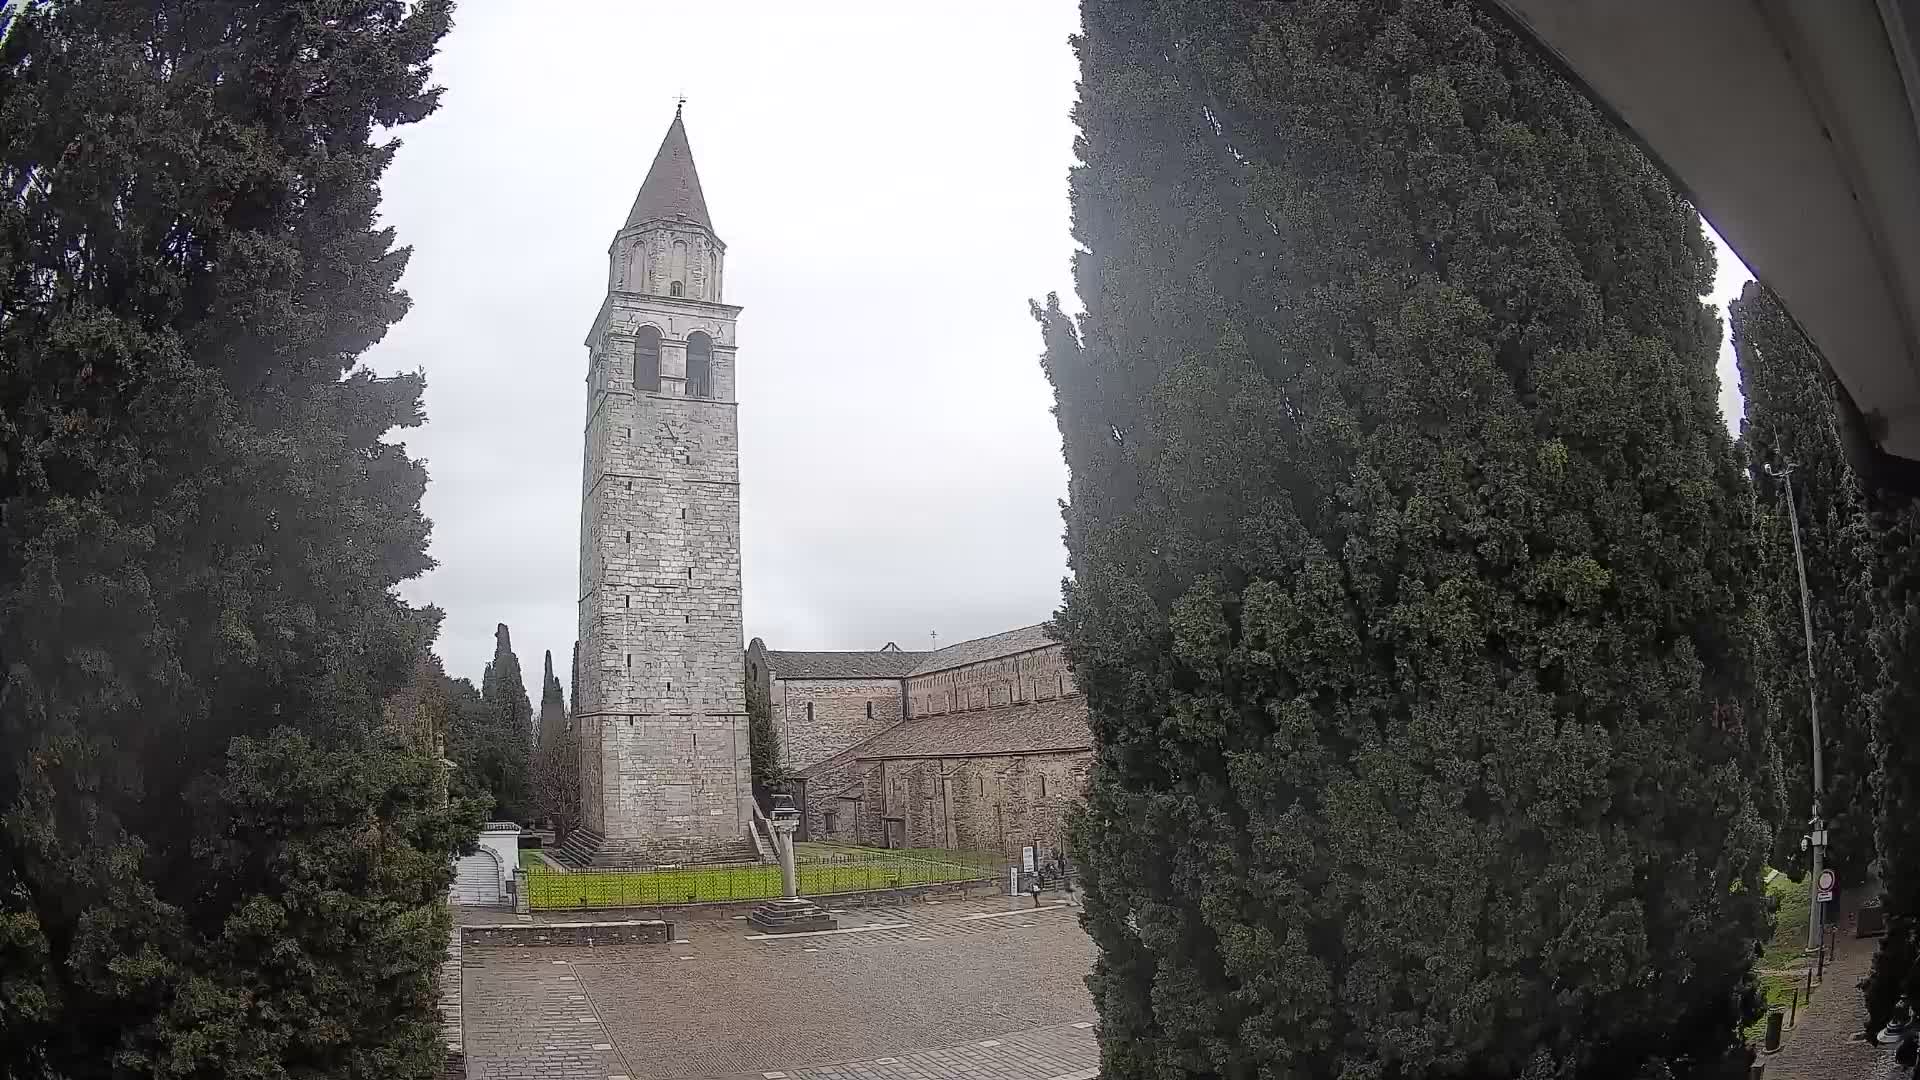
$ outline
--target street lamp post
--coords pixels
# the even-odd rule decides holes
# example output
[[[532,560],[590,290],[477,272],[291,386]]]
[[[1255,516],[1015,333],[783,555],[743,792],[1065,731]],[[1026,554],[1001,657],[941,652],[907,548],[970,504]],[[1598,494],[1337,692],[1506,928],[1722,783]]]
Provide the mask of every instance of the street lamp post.
[[[1794,464],[1789,462],[1785,467],[1766,466],[1766,473],[1782,481],[1796,560],[1806,653],[1809,706],[1812,744],[1812,795],[1808,842],[1810,854],[1810,906],[1808,948],[1810,952],[1821,948],[1822,905],[1818,891],[1827,836],[1821,817],[1820,803],[1823,791],[1822,751],[1815,679],[1814,646],[1810,610],[1810,600],[1791,478]]]

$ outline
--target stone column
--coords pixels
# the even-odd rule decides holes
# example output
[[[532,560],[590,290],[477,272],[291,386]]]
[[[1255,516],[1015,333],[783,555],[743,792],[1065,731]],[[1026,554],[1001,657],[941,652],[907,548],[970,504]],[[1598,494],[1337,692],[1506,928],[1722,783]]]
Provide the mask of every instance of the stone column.
[[[794,849],[794,838],[799,822],[799,814],[788,796],[776,795],[770,821],[781,869],[783,896],[762,905],[749,914],[748,921],[754,927],[769,934],[821,931],[837,928],[837,921],[814,902],[798,895],[798,883]]]
[[[794,850],[794,837],[797,830],[797,818],[777,818],[771,823],[782,876],[783,897],[789,899],[798,898],[798,887]]]

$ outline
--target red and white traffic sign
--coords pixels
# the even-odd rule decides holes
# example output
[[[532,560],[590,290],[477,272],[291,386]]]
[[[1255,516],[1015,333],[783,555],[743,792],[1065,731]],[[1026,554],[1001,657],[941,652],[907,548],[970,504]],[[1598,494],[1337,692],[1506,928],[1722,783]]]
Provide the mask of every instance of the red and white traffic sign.
[[[1818,877],[1816,898],[1820,902],[1828,902],[1834,899],[1837,882],[1836,875],[1832,869],[1823,869]]]

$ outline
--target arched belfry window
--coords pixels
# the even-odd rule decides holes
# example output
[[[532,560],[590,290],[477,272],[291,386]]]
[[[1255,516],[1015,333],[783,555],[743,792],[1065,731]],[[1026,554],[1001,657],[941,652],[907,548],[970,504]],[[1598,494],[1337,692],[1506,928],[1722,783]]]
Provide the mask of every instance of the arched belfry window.
[[[643,325],[638,332],[635,349],[635,385],[637,390],[647,392],[658,392],[660,388],[659,368],[661,334],[657,328]]]
[[[711,340],[705,333],[696,331],[688,335],[686,349],[687,395],[702,398],[713,397],[711,351]]]
[[[684,286],[682,281],[675,280],[670,283],[670,295],[676,297],[684,296]]]

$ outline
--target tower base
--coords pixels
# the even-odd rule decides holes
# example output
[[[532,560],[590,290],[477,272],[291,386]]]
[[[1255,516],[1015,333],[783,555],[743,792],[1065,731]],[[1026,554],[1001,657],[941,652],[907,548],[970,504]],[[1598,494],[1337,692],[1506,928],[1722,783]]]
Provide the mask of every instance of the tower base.
[[[732,837],[673,838],[606,837],[592,830],[579,827],[570,833],[567,842],[555,852],[555,857],[570,869],[583,870],[608,869],[644,869],[668,866],[726,863],[759,863],[761,859],[751,836],[743,833]]]

